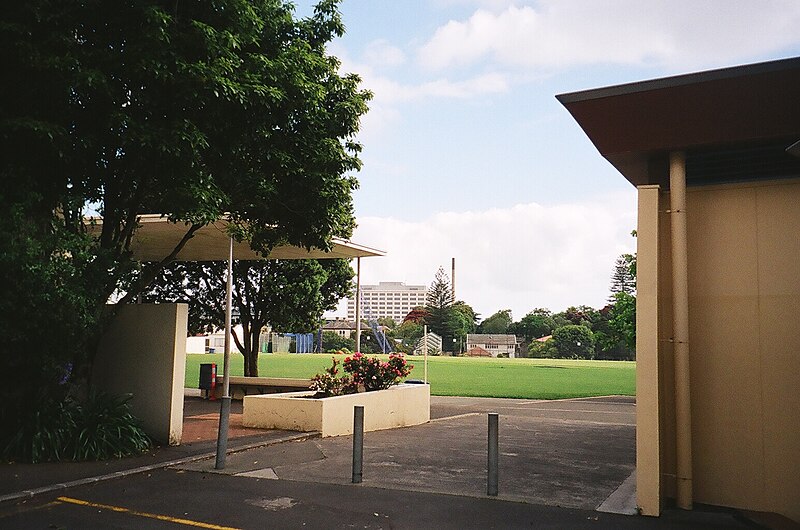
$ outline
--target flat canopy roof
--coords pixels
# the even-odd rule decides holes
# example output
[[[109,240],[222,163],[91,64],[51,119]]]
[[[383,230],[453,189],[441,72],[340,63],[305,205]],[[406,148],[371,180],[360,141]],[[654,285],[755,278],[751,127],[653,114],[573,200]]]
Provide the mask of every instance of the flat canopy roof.
[[[153,261],[160,261],[172,252],[188,229],[183,223],[173,223],[157,214],[140,216],[140,227],[136,230],[131,243],[133,259],[144,262]],[[226,221],[220,220],[198,230],[178,254],[176,261],[223,261],[228,259],[229,247],[229,238]],[[358,257],[383,256],[385,252],[334,237],[331,250],[327,252],[320,249],[309,250],[299,247],[286,245],[275,247],[266,259],[326,259],[341,258],[350,259]],[[233,254],[235,260],[258,260],[266,258],[251,248],[248,242],[234,242]],[[89,228],[90,233],[99,234],[102,227],[102,219],[97,219]]]
[[[742,146],[782,145],[784,150],[800,138],[800,58],[787,59],[557,95],[557,99],[565,106],[603,156],[608,160],[634,185],[664,183],[667,156],[670,151],[707,151],[715,148],[736,149]]]

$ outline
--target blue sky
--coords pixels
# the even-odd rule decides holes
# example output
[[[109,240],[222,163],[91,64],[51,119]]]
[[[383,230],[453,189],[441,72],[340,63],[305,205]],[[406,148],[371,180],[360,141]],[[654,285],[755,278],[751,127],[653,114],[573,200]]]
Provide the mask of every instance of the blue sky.
[[[635,0],[576,1],[438,0],[343,0],[341,8],[348,33],[328,48],[342,60],[342,72],[357,72],[375,96],[359,137],[364,147],[360,186],[354,197],[359,226],[352,240],[387,251],[387,257],[362,260],[362,282],[399,281],[429,285],[439,265],[449,271],[451,257],[457,259],[457,295],[485,317],[500,309],[511,309],[516,320],[537,306],[559,311],[570,305],[604,306],[614,260],[620,253],[635,251],[635,190],[598,153],[554,95],[561,93],[683,73],[800,55],[800,2],[761,0],[757,2],[680,0],[658,2]],[[297,2],[299,15],[308,14],[312,1]]]

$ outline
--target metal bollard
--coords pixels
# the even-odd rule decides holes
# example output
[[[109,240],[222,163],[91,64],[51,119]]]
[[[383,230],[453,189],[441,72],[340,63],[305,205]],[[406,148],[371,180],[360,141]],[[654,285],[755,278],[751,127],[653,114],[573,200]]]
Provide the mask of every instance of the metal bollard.
[[[231,396],[225,396],[220,399],[220,421],[218,431],[217,447],[215,465],[215,469],[220,470],[225,468],[227,448],[229,420],[231,405]]]
[[[353,443],[352,484],[362,483],[363,469],[363,447],[364,425],[364,406],[354,406]]]
[[[499,429],[499,417],[497,413],[488,413],[488,447],[487,470],[487,496],[498,496],[498,479],[499,457],[499,445],[498,441]]]

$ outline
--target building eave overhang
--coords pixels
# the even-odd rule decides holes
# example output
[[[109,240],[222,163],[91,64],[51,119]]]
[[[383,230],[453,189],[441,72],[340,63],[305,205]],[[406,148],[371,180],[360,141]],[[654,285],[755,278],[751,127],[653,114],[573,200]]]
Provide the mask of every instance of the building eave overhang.
[[[139,226],[132,239],[130,247],[133,260],[144,262],[160,261],[172,252],[189,228],[185,224],[172,222],[158,214],[150,214],[139,217]],[[248,241],[234,242],[233,256],[235,260],[288,259],[328,259],[341,258],[350,259],[359,257],[384,256],[385,252],[338,238],[333,238],[330,250],[284,245],[274,247],[267,257],[252,249]],[[223,261],[228,259],[230,240],[227,229],[228,221],[220,220],[198,230],[179,253],[175,261]],[[89,234],[99,234],[102,229],[102,218],[87,220]]]
[[[767,62],[563,94],[556,96],[580,125],[601,154],[634,185],[663,184],[667,153],[677,150],[700,150],[721,147],[727,148],[794,138],[786,146],[800,138],[800,57]]]

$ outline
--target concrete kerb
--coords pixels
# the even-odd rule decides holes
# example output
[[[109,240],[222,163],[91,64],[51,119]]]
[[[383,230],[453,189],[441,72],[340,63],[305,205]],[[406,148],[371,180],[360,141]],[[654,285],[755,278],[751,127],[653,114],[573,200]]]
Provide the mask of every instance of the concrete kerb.
[[[92,477],[88,477],[12,493],[0,496],[0,504],[17,500],[28,499],[44,494],[79,486],[96,483],[165,468],[182,465],[202,460],[214,458],[217,451],[211,451],[182,458],[129,469]],[[228,455],[257,448],[292,441],[311,439],[321,437],[319,432],[307,432],[283,436],[275,439],[236,446],[227,450]]]

